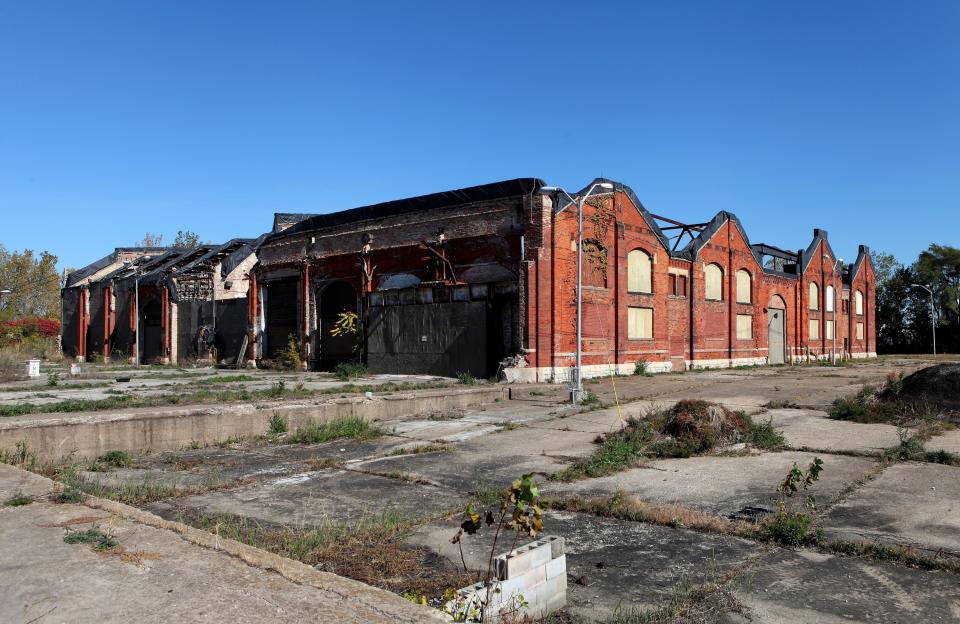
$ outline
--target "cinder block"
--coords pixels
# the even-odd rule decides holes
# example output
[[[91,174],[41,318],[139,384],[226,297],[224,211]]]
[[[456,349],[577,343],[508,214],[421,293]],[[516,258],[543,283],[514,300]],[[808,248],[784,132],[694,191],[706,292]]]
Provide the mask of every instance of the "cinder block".
[[[566,575],[566,558],[564,554],[558,557],[550,560],[545,566],[546,574],[546,578],[549,579],[559,575]]]
[[[504,569],[505,573],[502,578],[509,579],[524,574],[528,571],[538,566],[544,565],[552,558],[551,553],[551,547],[549,542],[542,542],[538,541],[517,549],[511,553],[507,553],[504,557],[505,562]]]
[[[558,536],[548,536],[542,539],[549,542],[551,547],[551,558],[555,559],[565,554],[565,538]]]
[[[503,580],[498,582],[500,590],[498,595],[501,601],[510,599],[518,595],[523,595],[526,600],[530,600],[529,595],[533,595],[537,587],[546,581],[546,566],[540,565],[524,574],[510,579]]]

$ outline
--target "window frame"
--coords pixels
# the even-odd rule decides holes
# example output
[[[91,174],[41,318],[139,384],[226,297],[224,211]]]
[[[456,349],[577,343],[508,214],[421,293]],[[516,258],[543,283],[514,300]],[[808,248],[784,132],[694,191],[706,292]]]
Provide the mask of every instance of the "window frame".
[[[704,279],[704,301],[724,301],[724,287],[723,289],[724,275],[723,268],[718,263],[713,262],[705,264],[703,269]],[[709,286],[708,271],[711,267],[715,268],[719,274],[718,280],[719,296],[718,298],[710,297],[708,292]]]
[[[857,289],[854,296],[855,298],[855,314],[858,316],[864,316],[864,297],[861,291]]]
[[[627,292],[630,294],[654,294],[654,256],[642,248],[635,248],[627,253]],[[638,253],[643,255],[646,259],[647,264],[649,268],[648,276],[649,284],[648,283],[649,290],[637,290],[631,289],[631,257]]]
[[[736,314],[736,340],[753,340],[754,338],[753,326],[754,316],[753,314]],[[747,327],[750,335],[745,337],[741,335],[741,319],[749,319],[749,323]]]
[[[749,305],[753,303],[752,295],[753,293],[753,276],[751,272],[744,268],[742,268],[737,270],[735,274],[736,278],[736,303]],[[745,275],[747,279],[747,300],[741,300],[741,284],[740,279],[741,275]]]
[[[808,320],[808,340],[820,340],[820,318],[812,318]],[[815,329],[817,331],[812,331]]]
[[[826,285],[825,300],[825,311],[830,313],[835,312],[835,287],[831,284]]]
[[[653,340],[654,336],[654,308],[650,306],[628,306],[627,311],[627,340]],[[631,330],[631,310],[649,311],[649,336],[635,336]]]
[[[808,287],[808,310],[815,311],[820,311],[820,285],[815,281],[810,281]],[[816,290],[814,295],[814,289]]]

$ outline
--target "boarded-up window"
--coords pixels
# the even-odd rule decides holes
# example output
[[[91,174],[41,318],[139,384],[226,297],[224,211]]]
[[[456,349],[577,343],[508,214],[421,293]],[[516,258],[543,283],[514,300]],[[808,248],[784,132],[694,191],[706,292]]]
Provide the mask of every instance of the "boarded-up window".
[[[864,323],[858,322],[856,325],[856,338],[859,340],[863,340],[864,336]]]
[[[811,340],[816,340],[820,338],[819,325],[820,322],[819,319],[809,319],[809,325],[808,338]]]
[[[583,246],[583,284],[587,286],[600,287],[605,288],[607,285],[607,251],[602,245],[595,241],[584,241]]]
[[[855,311],[857,315],[863,315],[863,295],[858,289],[855,293]]]
[[[736,335],[738,340],[750,340],[754,337],[752,333],[753,315],[749,315],[738,314],[736,318]]]
[[[722,300],[723,289],[722,286],[723,273],[721,267],[715,264],[709,264],[704,267],[705,285],[705,298],[708,300]]]
[[[628,307],[628,339],[651,339],[653,335],[652,321],[653,321],[653,308],[632,307]]]
[[[834,287],[831,285],[827,285],[826,290],[826,298],[825,307],[826,311],[830,312],[834,312]]]
[[[819,310],[819,288],[818,283],[812,282],[809,285],[809,310]]]
[[[652,261],[650,255],[639,249],[628,252],[628,292],[647,293],[652,292]]]
[[[827,320],[825,323],[825,338],[829,340],[834,338],[834,322],[831,320]]]
[[[736,301],[739,303],[752,303],[751,286],[751,274],[747,271],[742,269],[737,271],[736,275],[737,293]]]

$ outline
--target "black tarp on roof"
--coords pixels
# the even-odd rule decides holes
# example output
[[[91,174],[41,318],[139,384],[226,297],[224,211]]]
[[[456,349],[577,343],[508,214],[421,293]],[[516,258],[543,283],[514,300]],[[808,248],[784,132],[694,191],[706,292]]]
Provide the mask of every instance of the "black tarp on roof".
[[[281,232],[274,233],[268,237],[267,242],[299,233],[356,222],[428,210],[530,194],[546,184],[543,180],[536,178],[518,178],[504,181],[392,201],[326,214],[309,217]]]

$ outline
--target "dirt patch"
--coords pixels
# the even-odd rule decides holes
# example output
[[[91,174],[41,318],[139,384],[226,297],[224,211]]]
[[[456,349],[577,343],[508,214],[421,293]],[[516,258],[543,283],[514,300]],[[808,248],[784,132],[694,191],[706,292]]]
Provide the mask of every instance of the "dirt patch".
[[[943,409],[953,411],[960,411],[960,363],[944,363],[921,369],[905,377],[888,392],[881,395],[881,399],[888,397],[894,400],[924,402]]]

